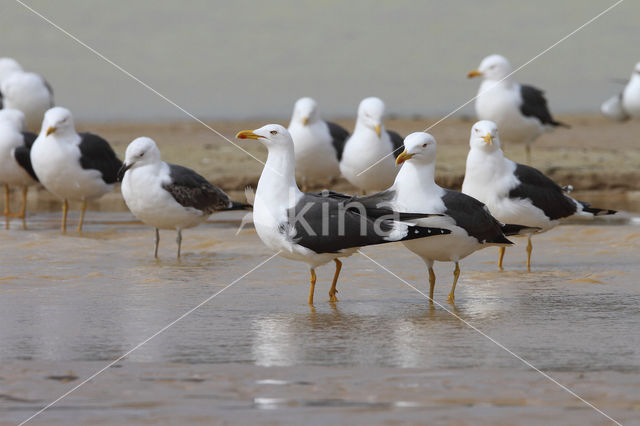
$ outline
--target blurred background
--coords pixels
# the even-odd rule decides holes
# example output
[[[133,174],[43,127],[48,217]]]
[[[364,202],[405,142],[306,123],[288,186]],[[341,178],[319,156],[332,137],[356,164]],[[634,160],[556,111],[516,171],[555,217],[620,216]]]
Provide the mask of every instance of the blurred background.
[[[466,75],[487,54],[500,53],[508,57],[516,68],[616,2],[612,1],[542,0],[536,2],[484,1],[480,2],[399,0],[391,2],[353,1],[193,1],[148,0],[100,2],[27,0],[27,4],[198,117],[209,120],[270,119],[288,117],[295,99],[305,95],[318,99],[324,117],[353,117],[360,99],[376,94],[386,102],[389,114],[404,117],[435,117],[444,115],[475,95],[480,81],[466,80]],[[0,15],[0,56],[14,57],[24,68],[44,75],[54,87],[57,104],[71,108],[79,120],[95,122],[128,121],[187,120],[187,116],[55,28],[17,2],[6,1]],[[597,113],[601,102],[623,87],[612,79],[627,79],[638,59],[638,29],[640,3],[627,0],[516,74],[516,79],[545,89],[554,113]],[[473,115],[472,103],[458,115]]]

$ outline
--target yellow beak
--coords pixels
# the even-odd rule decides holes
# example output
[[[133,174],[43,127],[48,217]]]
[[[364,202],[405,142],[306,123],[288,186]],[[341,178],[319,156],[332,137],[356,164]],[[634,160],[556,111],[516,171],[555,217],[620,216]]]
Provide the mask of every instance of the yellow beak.
[[[309,120],[308,117],[304,117],[302,120],[303,125],[305,126],[307,125]]]
[[[46,136],[48,136],[53,133],[57,130],[56,127],[51,126],[47,129],[46,134]]]
[[[488,145],[492,145],[492,137],[491,133],[487,133],[486,135],[482,137],[484,140]]]
[[[237,139],[252,139],[257,140],[264,137],[254,133],[253,131],[249,130],[245,130],[237,133],[236,136]]]
[[[411,159],[414,155],[415,154],[409,154],[405,149],[396,159],[396,165],[400,165],[401,164],[407,160]]]
[[[374,129],[376,133],[379,136],[377,137],[381,137],[381,127],[378,123],[378,125],[375,125]]]
[[[477,70],[473,70],[468,73],[467,78],[470,78],[483,76],[483,73]]]

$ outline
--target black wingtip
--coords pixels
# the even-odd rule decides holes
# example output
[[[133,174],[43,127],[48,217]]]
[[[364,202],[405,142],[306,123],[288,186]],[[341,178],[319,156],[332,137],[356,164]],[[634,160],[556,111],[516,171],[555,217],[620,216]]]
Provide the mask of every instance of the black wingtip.
[[[514,224],[504,224],[501,229],[504,235],[506,236],[523,235],[537,232],[541,230],[541,228],[535,227],[531,227],[522,225]]]
[[[252,205],[234,201],[231,201],[231,202],[230,206],[226,209],[224,209],[228,211],[239,210],[249,210],[253,208],[253,206]]]

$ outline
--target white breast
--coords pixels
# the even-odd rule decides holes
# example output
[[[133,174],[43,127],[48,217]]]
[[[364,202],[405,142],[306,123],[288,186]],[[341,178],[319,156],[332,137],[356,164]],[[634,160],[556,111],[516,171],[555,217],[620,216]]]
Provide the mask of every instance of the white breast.
[[[334,177],[340,174],[339,164],[335,150],[332,143],[332,138],[325,122],[319,121],[318,122],[305,126],[297,122],[292,123],[288,130],[291,134],[294,144],[296,167],[296,173],[301,176],[304,176],[310,179],[326,179]]]
[[[356,130],[346,143],[340,165],[340,169],[344,177],[353,185],[368,192],[384,190],[390,187],[393,183],[398,170],[395,165],[395,157],[391,153],[393,148],[388,135],[384,129],[380,139],[372,129],[367,129]]]

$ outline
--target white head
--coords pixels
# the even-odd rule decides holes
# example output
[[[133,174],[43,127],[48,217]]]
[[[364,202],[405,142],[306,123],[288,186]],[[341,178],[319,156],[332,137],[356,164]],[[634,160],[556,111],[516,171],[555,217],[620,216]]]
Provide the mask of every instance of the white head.
[[[309,97],[304,97],[297,100],[294,106],[294,109],[291,121],[292,123],[299,122],[306,126],[306,125],[313,124],[320,119],[317,106],[318,108],[317,102],[313,99]]]
[[[432,164],[436,161],[437,145],[436,140],[431,134],[423,132],[415,132],[407,136],[404,140],[405,149],[396,159],[396,164],[400,164],[406,161],[422,165]]]
[[[129,144],[126,150],[124,163],[118,173],[118,179],[122,180],[126,171],[133,168],[140,167],[151,164],[156,164],[161,162],[161,154],[155,142],[150,137],[138,137]]]
[[[20,132],[24,131],[26,125],[25,116],[23,112],[15,109],[2,109],[0,112],[0,124],[9,126],[16,131]]]
[[[43,121],[41,131],[41,135],[44,133],[46,137],[52,134],[59,135],[64,135],[72,133],[75,133],[74,121],[71,113],[68,109],[61,107],[54,107],[46,111]]]
[[[501,148],[498,132],[498,127],[493,121],[483,120],[475,123],[471,129],[470,140],[470,145],[471,149],[478,149],[487,153],[491,153],[500,150]]]
[[[235,137],[239,139],[249,139],[258,140],[270,150],[276,148],[290,149],[293,153],[293,142],[290,134],[286,128],[277,124],[268,124],[256,130],[247,130],[239,132]]]
[[[381,128],[385,110],[385,105],[383,101],[376,97],[369,97],[362,100],[359,105],[358,111],[357,124],[361,124],[374,130],[380,138],[381,135]]]
[[[508,60],[504,57],[498,54],[494,54],[484,58],[477,70],[470,71],[467,78],[472,78],[478,76],[482,76],[485,80],[498,81],[505,79],[512,71],[512,68]]]
[[[21,66],[14,59],[6,57],[2,57],[4,58],[0,58],[0,83],[10,75],[16,72],[22,72],[23,70]]]

